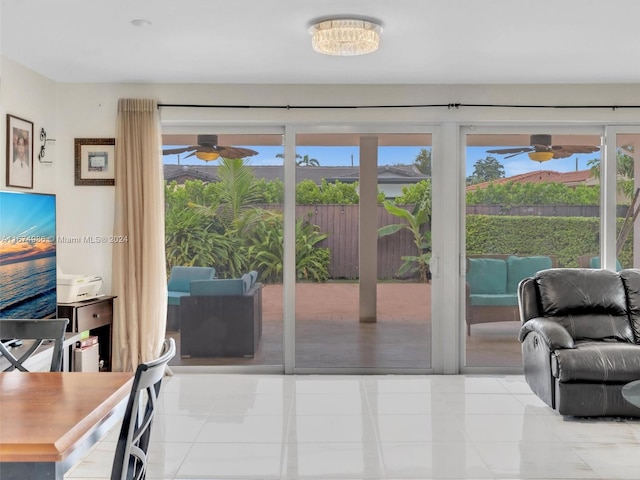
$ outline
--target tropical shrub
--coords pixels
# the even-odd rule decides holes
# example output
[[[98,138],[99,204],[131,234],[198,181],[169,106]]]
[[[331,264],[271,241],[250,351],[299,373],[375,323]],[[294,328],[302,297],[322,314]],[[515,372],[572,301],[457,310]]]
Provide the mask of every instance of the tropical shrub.
[[[552,182],[538,183],[525,183],[507,182],[501,184],[489,183],[488,187],[467,192],[466,197],[466,205],[489,204],[496,204],[508,207],[519,205],[599,205],[600,189],[598,185],[591,186],[581,185],[570,187],[564,184]]]
[[[256,188],[259,192],[260,199],[258,203],[267,204],[282,204],[284,201],[284,184],[281,180],[277,179],[271,181],[267,181],[262,178],[255,180]]]
[[[236,276],[245,270],[244,258],[240,253],[240,240],[228,236],[215,230],[214,222],[193,208],[187,207],[181,210],[173,209],[171,215],[167,215],[165,219],[165,240],[167,271],[169,272],[172,266],[215,266],[219,277]]]
[[[466,215],[466,253],[471,254],[484,254],[489,253],[527,255],[557,255],[558,267],[578,267],[578,256],[599,252],[599,219],[595,217],[552,217],[522,216]],[[629,237],[619,256],[620,263],[625,267],[631,266],[633,255],[632,249],[633,241]],[[620,218],[616,222],[619,230],[624,219]]]
[[[260,273],[261,280],[266,283],[281,283],[283,276],[284,241],[283,219],[281,212],[270,212],[269,217],[264,217],[262,222],[256,224],[248,240],[247,256],[252,264]],[[326,248],[317,247],[318,243],[327,238],[328,234],[319,232],[318,227],[303,219],[299,219],[296,223],[296,274],[298,279],[310,280],[318,282],[326,281],[329,277],[330,251]]]
[[[422,180],[417,183],[409,186],[402,187],[402,195],[395,199],[395,205],[415,205],[425,201],[431,201],[431,180]]]

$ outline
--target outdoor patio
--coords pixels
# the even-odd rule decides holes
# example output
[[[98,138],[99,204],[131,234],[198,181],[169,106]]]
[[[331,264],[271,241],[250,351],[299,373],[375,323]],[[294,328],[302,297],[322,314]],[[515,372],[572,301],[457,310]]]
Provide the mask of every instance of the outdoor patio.
[[[431,320],[431,285],[414,283],[380,283],[377,290],[378,312],[377,324],[360,323],[358,319],[359,287],[357,283],[301,283],[297,285],[296,300],[296,363],[297,367],[322,368],[354,367],[373,368],[430,368]],[[263,333],[255,358],[180,358],[179,350],[171,365],[283,365],[282,325],[283,307],[281,285],[265,285],[263,292]],[[467,365],[487,367],[521,366],[520,346],[517,340],[518,322],[498,322],[471,326],[471,336],[467,338]],[[179,348],[179,332],[169,332],[176,340]]]

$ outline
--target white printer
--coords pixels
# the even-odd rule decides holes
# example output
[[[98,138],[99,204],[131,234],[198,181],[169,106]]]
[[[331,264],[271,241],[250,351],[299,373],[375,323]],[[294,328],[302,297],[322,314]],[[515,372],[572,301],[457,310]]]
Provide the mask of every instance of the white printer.
[[[77,275],[69,274],[62,274],[58,271],[57,278],[57,303],[71,303],[95,298],[99,296],[99,291],[102,285],[102,278],[99,276]]]

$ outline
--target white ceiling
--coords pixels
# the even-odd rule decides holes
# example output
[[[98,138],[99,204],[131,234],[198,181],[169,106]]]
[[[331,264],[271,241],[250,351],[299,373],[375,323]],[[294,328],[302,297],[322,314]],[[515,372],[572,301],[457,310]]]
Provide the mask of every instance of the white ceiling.
[[[57,82],[226,83],[371,84],[594,83],[640,83],[640,0],[627,0],[235,0],[0,0],[1,31],[0,44],[3,55]],[[358,57],[330,57],[313,52],[307,30],[312,19],[338,14],[358,14],[379,19],[383,25],[380,50],[372,54]],[[147,27],[134,27],[130,21],[144,18],[153,24]]]

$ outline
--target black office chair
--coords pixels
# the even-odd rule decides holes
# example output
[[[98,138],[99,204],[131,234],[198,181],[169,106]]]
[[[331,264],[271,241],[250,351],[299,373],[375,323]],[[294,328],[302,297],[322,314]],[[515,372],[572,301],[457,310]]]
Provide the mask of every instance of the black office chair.
[[[59,372],[62,368],[64,335],[68,324],[68,319],[0,319],[0,339],[6,339],[0,342],[0,353],[9,361],[10,365],[4,369],[5,373],[16,369],[25,372],[29,372],[23,363],[34,354],[44,341],[54,341],[54,345],[50,368],[50,372]],[[9,347],[14,340],[34,340],[33,344],[20,347]]]
[[[140,364],[137,368],[119,436],[112,469],[111,480],[142,480],[146,478],[147,460],[152,423],[155,413],[161,385],[167,363],[174,357],[176,350],[174,338],[167,338],[164,343],[161,355],[158,359],[146,363]]]

